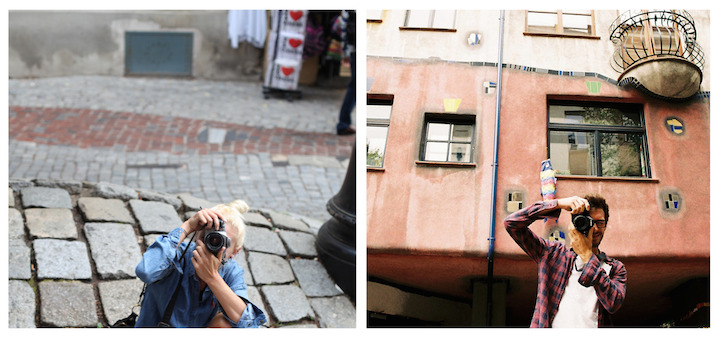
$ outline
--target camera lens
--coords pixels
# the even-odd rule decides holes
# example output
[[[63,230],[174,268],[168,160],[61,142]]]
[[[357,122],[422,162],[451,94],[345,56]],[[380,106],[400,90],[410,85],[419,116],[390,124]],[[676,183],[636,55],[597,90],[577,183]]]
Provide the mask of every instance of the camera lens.
[[[578,215],[574,217],[573,217],[572,221],[575,228],[581,233],[585,236],[587,236],[593,224],[593,220],[590,216],[583,214],[582,215]]]
[[[210,234],[207,239],[207,244],[210,246],[216,247],[221,245],[222,243],[222,237],[217,234]]]

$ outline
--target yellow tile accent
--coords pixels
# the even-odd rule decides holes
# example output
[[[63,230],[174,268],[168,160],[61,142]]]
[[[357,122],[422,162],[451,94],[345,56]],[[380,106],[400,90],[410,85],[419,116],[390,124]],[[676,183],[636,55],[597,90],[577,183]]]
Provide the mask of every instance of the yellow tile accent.
[[[460,105],[461,99],[453,98],[444,98],[444,104],[445,112],[457,112],[459,105]]]

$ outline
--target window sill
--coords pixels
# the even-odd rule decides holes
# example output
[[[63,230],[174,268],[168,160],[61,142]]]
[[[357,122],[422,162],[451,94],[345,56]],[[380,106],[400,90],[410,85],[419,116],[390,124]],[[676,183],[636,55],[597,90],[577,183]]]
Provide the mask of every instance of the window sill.
[[[649,178],[627,177],[603,177],[593,176],[571,175],[557,175],[555,176],[557,179],[568,180],[591,181],[609,181],[628,182],[651,183],[658,183],[661,181],[657,178]]]
[[[445,167],[468,168],[473,168],[477,166],[476,163],[472,163],[450,162],[443,162],[427,161],[423,161],[417,160],[419,161],[415,161],[416,165],[423,166],[432,166]]]
[[[587,39],[600,40],[600,36],[585,35],[575,34],[569,34],[547,33],[542,33],[524,32],[523,35],[526,36],[533,36],[550,37],[571,38],[578,38]]]
[[[453,28],[441,28],[421,27],[399,27],[399,30],[420,31],[442,32],[456,32],[457,30]]]
[[[369,172],[384,172],[385,170],[385,168],[381,167],[366,167],[368,173]]]

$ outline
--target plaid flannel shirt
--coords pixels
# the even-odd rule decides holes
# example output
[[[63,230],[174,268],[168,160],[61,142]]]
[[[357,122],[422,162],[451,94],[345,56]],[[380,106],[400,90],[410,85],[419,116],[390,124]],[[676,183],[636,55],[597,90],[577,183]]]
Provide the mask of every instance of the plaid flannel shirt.
[[[574,260],[577,254],[559,242],[549,241],[538,236],[527,227],[535,221],[545,217],[559,217],[560,209],[550,211],[558,205],[556,200],[537,202],[508,216],[504,221],[507,232],[516,242],[539,266],[537,295],[531,327],[550,327],[556,314],[571,272]],[[626,269],[621,261],[609,258],[602,252],[598,255],[593,255],[585,265],[581,277],[577,281],[586,287],[594,286],[600,304],[598,326],[610,326],[610,314],[616,312],[621,306],[625,298],[626,290]],[[608,275],[601,267],[601,259],[612,267]]]

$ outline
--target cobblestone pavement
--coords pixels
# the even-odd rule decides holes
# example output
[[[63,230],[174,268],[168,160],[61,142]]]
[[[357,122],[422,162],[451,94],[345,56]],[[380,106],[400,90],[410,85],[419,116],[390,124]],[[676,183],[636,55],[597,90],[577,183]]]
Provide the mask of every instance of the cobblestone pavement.
[[[355,137],[334,135],[338,112],[345,90],[302,87],[303,99],[292,102],[281,99],[263,99],[260,83],[88,76],[42,79],[13,79],[9,81],[9,178],[69,179],[94,182],[108,182],[173,194],[186,192],[217,203],[238,198],[246,200],[252,206],[286,211],[322,220],[329,218],[324,205],[340,189]]]
[[[9,212],[9,327],[106,327],[129,315],[141,292],[143,284],[135,275],[135,268],[145,250],[159,235],[169,232],[202,207],[212,207],[214,203],[188,195],[172,195],[107,183],[94,183],[66,180],[11,180],[8,189]],[[251,209],[246,215],[247,233],[243,251],[234,258],[244,269],[250,300],[265,311],[270,321],[265,327],[355,327],[355,311],[353,303],[335,285],[317,258],[314,234],[317,224],[309,224],[285,214],[270,210]]]
[[[12,306],[24,306],[15,297],[41,298],[45,295],[66,294],[81,300],[91,285],[97,306],[97,324],[107,325],[112,319],[101,300],[103,292],[111,292],[106,298],[117,298],[113,293],[132,284],[134,275],[115,272],[102,272],[98,265],[103,259],[92,255],[92,232],[106,227],[92,224],[78,202],[81,197],[93,197],[95,186],[112,185],[144,193],[168,196],[179,215],[191,208],[184,203],[176,207],[176,196],[193,196],[213,204],[242,198],[269,223],[253,224],[259,229],[249,230],[246,245],[249,273],[263,275],[257,266],[275,265],[273,255],[289,262],[294,280],[256,282],[257,291],[273,314],[271,325],[345,326],[356,317],[332,315],[343,323],[325,324],[315,302],[334,307],[338,296],[314,298],[303,287],[303,279],[295,269],[317,269],[313,255],[300,255],[307,263],[293,263],[289,240],[299,234],[313,235],[324,221],[330,218],[324,205],[340,190],[355,137],[334,135],[335,125],[345,89],[301,88],[303,99],[291,102],[281,99],[263,99],[261,83],[87,76],[61,78],[9,80],[9,175],[12,191],[9,221],[25,225],[24,239],[11,242],[11,261],[25,271],[27,261],[32,265],[29,278],[26,272],[11,279]],[[44,253],[57,250],[59,245],[65,250],[86,251],[90,262],[91,278],[80,268],[60,277],[41,267]],[[71,195],[71,207],[37,207],[24,204],[23,190],[27,185],[61,187]],[[278,296],[298,297],[298,284],[309,300],[311,310],[302,320],[283,313],[283,308],[271,309]],[[76,237],[67,237],[71,227],[65,225],[62,230],[31,230],[31,222],[39,217],[49,219],[67,217],[67,212],[49,209],[69,210],[76,225]],[[136,237],[159,234],[157,230],[143,229],[130,197],[117,198],[136,218],[104,222],[131,225]],[[45,310],[36,308],[35,326],[88,326],[89,320],[69,324],[44,320],[42,311],[66,311],[62,308]],[[253,237],[262,238],[261,242],[279,244],[286,252],[254,248]],[[285,229],[275,221],[279,219],[306,224],[310,230]],[[136,251],[142,252],[148,243],[141,242]],[[55,299],[59,306],[68,301]]]

